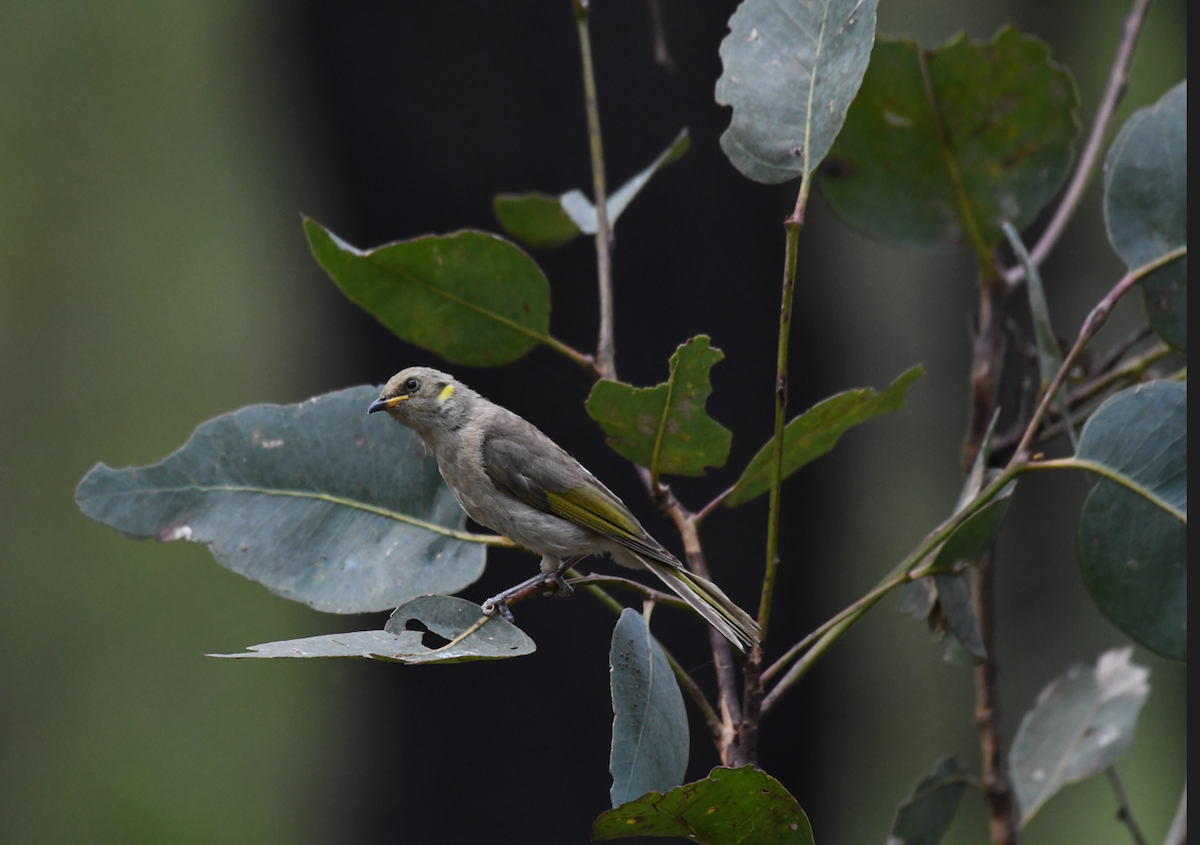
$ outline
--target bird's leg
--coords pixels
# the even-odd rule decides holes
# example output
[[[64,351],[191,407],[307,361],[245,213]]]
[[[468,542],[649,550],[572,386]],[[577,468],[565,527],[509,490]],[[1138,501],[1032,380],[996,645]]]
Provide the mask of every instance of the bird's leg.
[[[585,556],[579,555],[562,562],[552,570],[539,574],[501,592],[484,602],[481,606],[483,613],[489,616],[498,612],[511,623],[514,619],[509,604],[551,587],[555,587],[555,594],[564,597],[573,594],[573,588],[563,579],[563,574]]]

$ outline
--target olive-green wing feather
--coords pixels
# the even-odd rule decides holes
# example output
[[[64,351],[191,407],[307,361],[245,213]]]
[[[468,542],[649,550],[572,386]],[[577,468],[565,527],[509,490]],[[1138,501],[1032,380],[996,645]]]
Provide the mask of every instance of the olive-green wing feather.
[[[559,446],[527,422],[515,417],[502,426],[497,426],[488,432],[483,443],[484,469],[497,487],[531,506],[597,532],[644,556],[677,566],[679,561],[650,536],[619,499]]]

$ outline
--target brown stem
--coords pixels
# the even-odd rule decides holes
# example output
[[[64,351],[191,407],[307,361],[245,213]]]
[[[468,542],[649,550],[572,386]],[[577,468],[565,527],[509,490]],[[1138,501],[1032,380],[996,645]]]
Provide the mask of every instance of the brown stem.
[[[588,574],[576,574],[566,580],[571,587],[586,586],[610,586],[636,593],[648,601],[694,612],[691,605],[676,596],[654,589],[634,580],[615,576]]]
[[[1122,784],[1114,767],[1110,766],[1105,770],[1118,804],[1117,818],[1126,825],[1136,845],[1147,845],[1146,840],[1134,816]]]
[[[969,469],[973,464],[985,437],[995,410],[1002,374],[1005,345],[1003,312],[1004,286],[992,267],[983,266],[981,278],[981,295],[978,333],[975,340],[973,359],[970,376],[971,412],[967,437],[963,447],[962,458],[964,466]]]
[[[1033,265],[1039,265],[1055,246],[1078,206],[1096,168],[1107,132],[1116,110],[1125,94],[1130,64],[1151,0],[1134,0],[1132,8],[1124,23],[1123,35],[1111,68],[1108,82],[1092,125],[1088,140],[1069,185],[1051,221],[1030,254]],[[1010,290],[1016,287],[1025,276],[1024,269],[1018,265],[1005,273],[1005,280]]]

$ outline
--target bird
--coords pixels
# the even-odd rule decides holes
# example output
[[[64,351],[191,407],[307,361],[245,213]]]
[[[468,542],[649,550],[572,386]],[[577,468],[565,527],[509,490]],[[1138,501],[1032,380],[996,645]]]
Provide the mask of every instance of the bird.
[[[399,423],[415,430],[436,460],[440,474],[466,514],[477,523],[542,556],[540,575],[529,581],[567,588],[560,575],[577,560],[587,555],[606,554],[623,566],[651,571],[732,644],[743,652],[759,644],[761,633],[758,623],[724,594],[714,583],[687,570],[679,560],[646,530],[621,500],[589,471],[538,428],[514,412],[487,399],[451,375],[430,367],[408,367],[389,379],[367,413],[386,412]],[[506,599],[523,584],[484,603],[485,612],[497,610],[510,617]]]

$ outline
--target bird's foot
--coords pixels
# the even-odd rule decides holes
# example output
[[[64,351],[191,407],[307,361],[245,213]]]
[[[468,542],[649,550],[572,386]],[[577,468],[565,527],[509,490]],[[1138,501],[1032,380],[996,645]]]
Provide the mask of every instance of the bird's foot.
[[[543,583],[545,590],[544,595],[562,598],[567,598],[574,594],[574,589],[564,578],[561,571],[557,570],[555,572],[549,573],[544,576]]]

